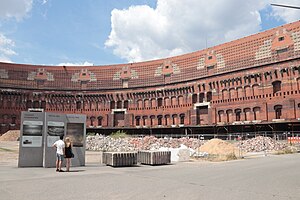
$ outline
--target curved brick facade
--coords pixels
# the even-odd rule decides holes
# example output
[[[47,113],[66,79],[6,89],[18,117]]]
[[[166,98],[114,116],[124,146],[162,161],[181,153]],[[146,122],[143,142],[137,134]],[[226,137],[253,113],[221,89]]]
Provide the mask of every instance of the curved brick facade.
[[[18,129],[20,125],[20,112],[33,108],[41,108],[48,112],[83,113],[87,115],[87,126],[91,128],[150,128],[154,129],[159,128],[186,127],[199,129],[206,127],[215,133],[222,132],[238,132],[250,128],[252,132],[262,128],[281,131],[285,129],[299,130],[300,117],[300,21],[299,21],[220,45],[192,53],[174,57],[145,62],[105,66],[83,66],[79,67],[32,65],[0,63],[0,134],[10,129]]]

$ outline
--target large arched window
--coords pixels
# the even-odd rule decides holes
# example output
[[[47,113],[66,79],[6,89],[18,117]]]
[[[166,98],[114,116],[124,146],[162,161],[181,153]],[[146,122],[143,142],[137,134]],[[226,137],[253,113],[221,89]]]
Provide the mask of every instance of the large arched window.
[[[158,125],[162,125],[162,115],[158,115],[160,116],[157,116],[158,120]]]
[[[90,126],[94,127],[94,123],[96,118],[93,116],[91,116],[90,119]]]
[[[102,126],[102,122],[103,118],[104,117],[100,116],[96,119],[98,119],[98,126]]]
[[[122,107],[122,101],[117,101],[117,109],[121,109]]]
[[[41,102],[41,108],[46,109],[46,101],[44,100],[42,101]]]
[[[150,126],[153,126],[154,125],[155,117],[156,116],[152,115],[150,117]]]
[[[233,116],[232,118],[233,114],[233,111],[231,109],[226,111],[227,118],[227,122],[232,122],[233,120]]]
[[[137,101],[137,104],[138,108],[142,108],[143,107],[143,103],[141,99]]]
[[[172,117],[172,125],[176,125],[177,123],[177,114],[173,114]]]
[[[115,101],[111,101],[110,104],[110,109],[115,109]]]
[[[12,115],[11,124],[15,125],[16,123],[16,116],[14,115]]]
[[[170,115],[166,114],[168,115],[165,115],[165,124],[166,126],[171,125],[170,120]]]
[[[225,111],[221,110],[219,111],[218,112],[218,122],[222,122],[223,120],[224,112]]]
[[[253,108],[254,120],[259,120],[260,118],[260,107],[255,107]]]
[[[278,105],[274,106],[275,113],[275,117],[276,119],[280,119],[282,115],[282,105]]]
[[[274,81],[273,83],[272,81],[273,89],[273,93],[275,93],[281,91],[281,81]]]
[[[143,116],[142,120],[143,118],[143,126],[147,126],[148,124],[148,116]]]
[[[200,93],[199,96],[199,102],[202,103],[204,101],[205,95],[204,93]]]
[[[140,126],[140,121],[141,117],[140,116],[136,116],[135,118],[136,124],[136,126]]]
[[[156,107],[157,103],[156,105],[156,99],[154,98],[152,99],[151,100],[151,108],[152,108]]]
[[[250,113],[251,109],[249,108],[245,108],[244,111],[245,115],[245,119],[244,117],[245,121],[250,121],[251,119],[251,111]]]
[[[150,107],[150,103],[149,99],[145,99],[144,102],[144,108],[146,108]]]
[[[171,96],[171,104],[172,106],[176,106],[177,104],[177,99],[174,95],[172,98]]]
[[[180,114],[180,124],[184,124],[185,114]]]
[[[197,103],[197,94],[193,94],[192,97],[192,103]]]
[[[236,98],[236,90],[233,88],[232,87],[229,91],[229,98],[232,99]]]
[[[163,106],[163,103],[162,98],[158,98],[157,101],[157,106],[159,107]]]
[[[235,112],[236,117],[236,121],[241,121],[241,109],[236,109]]]
[[[240,98],[244,97],[243,90],[243,88],[242,87],[238,87],[237,90],[237,97]]]
[[[178,98],[179,106],[184,104],[184,100],[183,96],[179,96]]]
[[[228,99],[228,92],[225,88],[223,91],[222,89],[222,100]]]
[[[249,85],[244,87],[245,91],[245,96],[248,97],[252,96],[252,90],[250,86]]]
[[[256,84],[252,86],[253,90],[253,94],[254,96],[258,96],[259,94],[259,88],[258,90],[259,86],[260,85]]]
[[[124,109],[128,109],[128,100],[125,100],[124,103]]]
[[[212,92],[207,92],[207,102],[210,102],[212,99]]]
[[[81,101],[77,101],[76,104],[76,109],[81,109],[81,105],[82,105]]]
[[[170,106],[170,98],[169,97],[165,97],[164,101],[165,105],[164,103],[165,106]]]

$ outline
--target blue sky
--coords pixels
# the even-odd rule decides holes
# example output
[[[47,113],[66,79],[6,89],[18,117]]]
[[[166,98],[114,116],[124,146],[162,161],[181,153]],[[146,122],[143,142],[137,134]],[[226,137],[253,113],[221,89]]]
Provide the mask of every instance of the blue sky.
[[[214,0],[208,1],[204,0],[84,0],[0,0],[0,61],[5,62],[53,65],[104,65],[143,61],[178,55],[202,49],[208,46],[212,46],[236,39],[300,19],[300,10],[270,7],[270,3],[281,3],[300,6],[300,2],[296,0],[275,1],[263,0]]]

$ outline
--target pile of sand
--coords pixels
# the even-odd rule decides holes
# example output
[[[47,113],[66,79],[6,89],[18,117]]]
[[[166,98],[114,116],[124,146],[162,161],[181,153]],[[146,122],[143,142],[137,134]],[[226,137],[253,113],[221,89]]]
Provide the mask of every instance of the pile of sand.
[[[239,149],[236,146],[232,144],[227,142],[220,139],[212,139],[207,142],[200,147],[199,147],[198,151],[207,153],[210,155],[219,156],[217,157],[222,157],[227,158],[225,157],[232,156],[239,157],[240,151],[239,153]]]
[[[18,141],[18,140],[20,136],[20,130],[9,130],[0,137],[0,141]]]

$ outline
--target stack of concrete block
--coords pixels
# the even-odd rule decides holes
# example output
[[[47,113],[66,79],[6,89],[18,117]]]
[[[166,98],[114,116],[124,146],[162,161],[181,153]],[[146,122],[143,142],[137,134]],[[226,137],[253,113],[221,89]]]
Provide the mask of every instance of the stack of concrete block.
[[[137,164],[137,152],[103,152],[102,162],[107,165],[109,165],[115,167],[132,166]]]
[[[171,163],[171,152],[169,151],[138,151],[138,163],[149,165],[158,165],[167,164]]]

